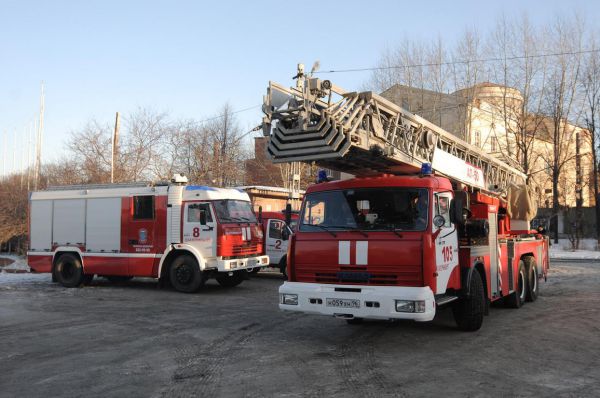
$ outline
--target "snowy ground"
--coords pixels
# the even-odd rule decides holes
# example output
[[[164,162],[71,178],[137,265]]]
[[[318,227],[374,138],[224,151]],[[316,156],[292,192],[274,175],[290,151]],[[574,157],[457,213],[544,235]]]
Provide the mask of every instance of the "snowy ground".
[[[457,332],[450,309],[441,309],[432,323],[396,322],[369,322],[353,326],[334,318],[282,312],[277,307],[281,276],[262,272],[235,288],[225,289],[210,280],[199,294],[183,294],[137,278],[123,284],[112,284],[103,278],[96,278],[89,286],[70,290],[52,282],[49,274],[0,274],[0,397],[211,397],[411,397],[415,396],[474,397],[600,397],[600,290],[600,269],[597,262],[560,262],[552,265],[546,283],[540,281],[540,297],[516,310],[493,305],[480,330],[473,333]]]
[[[580,243],[580,250],[572,250],[570,241],[567,239],[559,239],[559,243],[557,244],[552,243],[549,253],[551,259],[570,260],[600,260],[600,251],[597,245],[597,241],[594,239],[583,239]]]
[[[0,275],[7,273],[23,273],[30,272],[30,268],[27,264],[27,261],[25,257],[4,253],[0,253]]]

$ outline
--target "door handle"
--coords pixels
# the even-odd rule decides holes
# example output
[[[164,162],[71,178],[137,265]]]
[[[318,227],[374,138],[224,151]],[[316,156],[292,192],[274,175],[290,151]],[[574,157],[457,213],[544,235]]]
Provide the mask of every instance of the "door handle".
[[[138,244],[138,240],[130,240],[128,241],[130,245],[133,245]]]
[[[207,226],[207,227],[206,229],[202,229],[202,231],[211,231],[215,228],[211,226]]]

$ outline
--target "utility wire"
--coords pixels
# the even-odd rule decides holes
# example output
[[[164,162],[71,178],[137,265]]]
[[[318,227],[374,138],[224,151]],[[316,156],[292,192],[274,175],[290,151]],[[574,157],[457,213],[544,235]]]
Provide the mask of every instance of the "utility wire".
[[[421,67],[442,66],[461,64],[466,64],[490,62],[505,61],[532,58],[541,58],[568,55],[574,55],[596,53],[600,52],[600,49],[592,49],[590,50],[586,50],[567,52],[550,53],[546,54],[526,55],[506,57],[488,58],[483,59],[467,60],[448,61],[436,63],[412,64],[380,67],[371,67],[330,70],[318,71],[314,72],[314,74],[344,73],[355,72],[386,70]]]
[[[255,105],[250,107],[237,110],[231,112],[227,114],[223,114],[212,117],[202,120],[198,121],[197,123],[201,124],[210,121],[218,119],[226,116],[240,113],[245,112],[259,107],[262,105],[258,104],[260,105]]]

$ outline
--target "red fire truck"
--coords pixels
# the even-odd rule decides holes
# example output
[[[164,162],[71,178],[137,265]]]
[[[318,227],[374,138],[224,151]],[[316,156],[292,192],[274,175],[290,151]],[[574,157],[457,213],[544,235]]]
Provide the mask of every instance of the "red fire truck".
[[[67,287],[75,287],[90,282],[95,275],[107,277],[112,280],[123,280],[137,276],[157,278],[168,281],[180,292],[193,292],[199,289],[208,278],[216,278],[219,284],[227,287],[239,285],[246,278],[246,270],[269,264],[268,256],[263,255],[262,230],[253,213],[248,195],[240,190],[188,185],[185,176],[176,175],[170,184],[116,184],[58,187],[30,193],[30,220],[28,264],[36,272],[51,272],[54,280]]]
[[[259,211],[259,220],[263,225],[265,253],[269,256],[270,263],[270,267],[279,269],[282,274],[287,278],[287,255],[289,238],[297,226],[298,218],[298,214],[289,212],[289,225],[286,221],[286,211],[276,212],[271,211],[265,212]],[[261,268],[256,268],[253,272],[259,272]]]
[[[325,182],[308,187],[304,198],[297,232],[290,239],[288,255],[288,280],[279,289],[281,310],[336,316],[355,324],[364,319],[411,319],[417,321],[431,321],[439,307],[451,306],[459,329],[471,331],[479,329],[491,303],[500,300],[514,308],[537,298],[539,281],[546,276],[548,265],[548,240],[529,228],[529,221],[537,211],[526,186],[526,176],[516,169],[423,119],[371,92],[347,92],[329,82],[306,76],[299,69],[297,87],[288,89],[271,82],[265,101],[264,134],[269,137],[268,153],[275,162],[313,161],[322,166],[358,176],[347,180]]]

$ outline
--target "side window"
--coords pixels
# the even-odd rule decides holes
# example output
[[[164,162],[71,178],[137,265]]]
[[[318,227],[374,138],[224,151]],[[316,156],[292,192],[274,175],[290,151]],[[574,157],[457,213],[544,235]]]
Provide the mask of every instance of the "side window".
[[[148,220],[154,218],[154,196],[133,196],[133,220]]]
[[[200,221],[200,214],[203,210],[206,214],[206,219],[208,223],[214,222],[213,221],[209,203],[194,203],[188,205],[188,209],[187,222],[193,223],[197,222],[198,224]]]
[[[304,212],[304,216],[303,223],[305,224],[314,225],[323,223],[325,219],[325,201],[310,201],[306,204],[306,208]]]
[[[285,223],[281,221],[277,220],[271,220],[269,223],[269,238],[276,239],[282,239],[283,233],[282,234],[284,227],[285,229]]]
[[[445,221],[444,227],[451,227],[450,216],[450,198],[446,196],[435,195],[435,199],[436,215],[440,215],[444,217]]]

